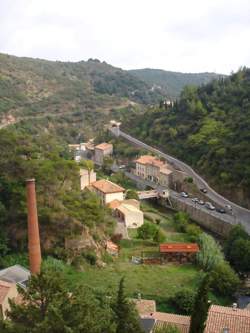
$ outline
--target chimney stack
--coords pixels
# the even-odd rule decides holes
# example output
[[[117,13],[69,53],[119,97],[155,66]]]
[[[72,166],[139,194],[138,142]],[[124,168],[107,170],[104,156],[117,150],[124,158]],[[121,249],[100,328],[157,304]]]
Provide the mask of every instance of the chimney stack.
[[[28,219],[28,242],[29,258],[30,268],[31,274],[36,274],[40,273],[41,259],[40,238],[39,234],[39,230],[36,199],[35,184],[35,179],[26,179],[27,197]]]

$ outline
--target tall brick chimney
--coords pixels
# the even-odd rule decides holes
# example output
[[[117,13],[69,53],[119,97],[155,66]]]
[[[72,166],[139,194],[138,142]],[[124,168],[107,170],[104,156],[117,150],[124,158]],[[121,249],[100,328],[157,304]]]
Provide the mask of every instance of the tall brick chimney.
[[[39,230],[36,199],[35,184],[35,179],[26,179],[27,198],[28,218],[28,242],[29,258],[30,268],[31,274],[37,274],[40,272],[41,260],[40,237],[39,234]]]

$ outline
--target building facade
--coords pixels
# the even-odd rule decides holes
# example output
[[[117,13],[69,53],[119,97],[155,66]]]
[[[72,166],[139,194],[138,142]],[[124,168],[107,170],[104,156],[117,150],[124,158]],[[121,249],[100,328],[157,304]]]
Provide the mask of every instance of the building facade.
[[[135,174],[141,178],[148,180],[163,186],[169,187],[171,181],[171,177],[173,172],[170,168],[168,164],[160,160],[153,156],[148,155],[144,155],[135,161],[136,165]]]
[[[100,199],[103,205],[105,205],[111,202],[111,201],[116,200],[123,201],[124,199],[124,195],[125,189],[118,185],[108,180],[102,179],[92,183],[89,187],[89,189],[97,194],[97,195]]]
[[[109,143],[102,143],[96,146],[95,145],[94,154],[94,160],[97,165],[102,165],[106,157],[111,157],[113,153],[113,145]]]

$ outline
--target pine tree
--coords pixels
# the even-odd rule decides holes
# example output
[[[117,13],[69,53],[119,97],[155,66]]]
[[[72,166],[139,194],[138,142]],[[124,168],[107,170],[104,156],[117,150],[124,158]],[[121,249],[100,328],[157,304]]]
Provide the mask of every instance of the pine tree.
[[[141,333],[143,332],[140,326],[139,321],[139,317],[134,305],[128,301],[125,295],[124,288],[124,278],[120,279],[119,287],[116,302],[114,305],[114,311],[116,315],[116,319],[117,325],[116,333]]]
[[[210,276],[207,274],[203,279],[196,295],[193,309],[191,319],[191,321],[189,333],[202,333],[204,332],[205,324],[207,317],[209,305],[208,299],[208,295],[210,283]]]

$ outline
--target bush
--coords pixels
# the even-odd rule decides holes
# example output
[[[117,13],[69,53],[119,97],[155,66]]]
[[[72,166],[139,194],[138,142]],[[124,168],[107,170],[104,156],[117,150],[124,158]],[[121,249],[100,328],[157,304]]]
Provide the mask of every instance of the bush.
[[[139,227],[137,231],[138,237],[139,238],[146,240],[147,239],[152,239],[154,238],[156,233],[158,230],[158,228],[153,224],[149,223],[145,223],[140,227]]]
[[[187,225],[186,229],[186,233],[187,233],[190,239],[190,241],[196,242],[199,236],[202,232],[202,231],[200,227],[194,224],[189,224],[191,225]]]
[[[164,232],[159,229],[158,229],[155,234],[153,238],[154,241],[158,243],[162,243],[164,242],[166,238]]]
[[[86,252],[88,253],[84,253],[83,256],[89,263],[89,264],[94,266],[96,264],[97,258],[95,253],[93,252]]]
[[[183,232],[185,232],[188,225],[189,219],[189,215],[187,213],[181,212],[175,213],[173,219],[178,231]]]
[[[170,300],[170,301],[172,304],[176,309],[176,310],[182,314],[189,315],[191,314],[193,308],[195,296],[195,294],[192,290],[184,288],[176,293]]]
[[[227,262],[223,262],[215,267],[211,273],[212,282],[211,283],[211,287],[217,292],[221,295],[226,296],[230,296],[236,291],[238,286],[239,286],[240,281],[237,275]]]

